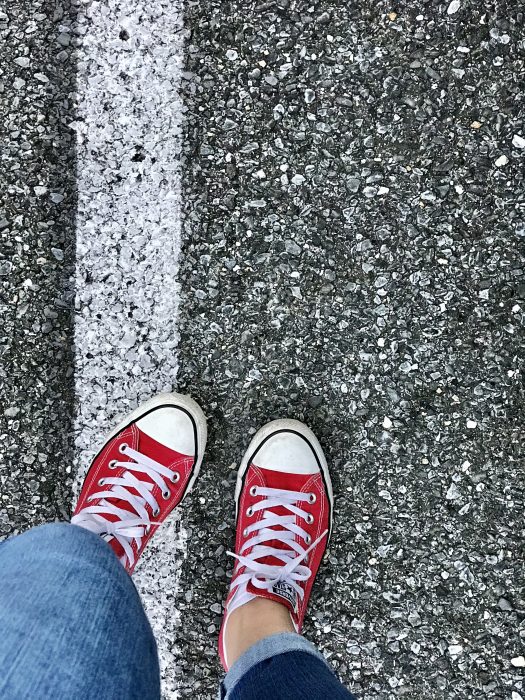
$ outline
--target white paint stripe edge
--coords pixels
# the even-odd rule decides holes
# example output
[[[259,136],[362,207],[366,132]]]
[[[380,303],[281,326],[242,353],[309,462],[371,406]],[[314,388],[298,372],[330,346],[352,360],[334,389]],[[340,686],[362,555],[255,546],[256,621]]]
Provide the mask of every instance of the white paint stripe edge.
[[[79,3],[78,26],[80,38],[77,91],[78,120],[72,125],[78,135],[78,198],[76,292],[75,316],[77,490],[88,464],[102,438],[120,418],[155,393],[173,390],[177,371],[178,258],[180,247],[180,177],[179,162],[182,116],[179,90],[183,59],[182,6],[179,0],[107,2]],[[185,535],[176,515],[158,531],[134,577],[158,640],[165,699],[178,697],[173,651],[176,638],[177,614],[173,603],[178,589],[178,573],[185,551]]]

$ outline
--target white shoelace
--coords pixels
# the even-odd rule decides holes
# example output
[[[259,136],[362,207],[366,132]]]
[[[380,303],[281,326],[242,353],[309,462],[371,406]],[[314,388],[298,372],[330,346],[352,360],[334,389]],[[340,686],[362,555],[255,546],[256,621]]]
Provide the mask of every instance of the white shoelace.
[[[308,555],[328,533],[326,529],[313,543],[307,532],[297,523],[300,519],[312,525],[314,517],[296,504],[303,502],[315,503],[315,494],[262,487],[252,487],[251,496],[262,496],[261,500],[247,510],[247,515],[250,516],[263,509],[263,517],[245,528],[244,536],[253,535],[245,541],[239,554],[227,552],[246,568],[244,572],[236,577],[232,583],[236,591],[229,605],[230,612],[253,599],[254,595],[248,592],[247,586],[250,581],[254,587],[263,590],[271,590],[278,582],[283,582],[292,587],[300,598],[304,598],[304,589],[298,584],[309,579],[312,573],[306,564]],[[257,560],[270,556],[275,557],[282,562],[282,566],[265,564]],[[278,515],[271,510],[277,508],[285,508],[291,515]],[[270,541],[282,542],[284,547],[278,548],[264,544]],[[295,538],[297,536],[302,539],[307,546],[306,550]],[[252,547],[249,556],[242,553]]]
[[[122,462],[113,459],[110,463],[111,469],[126,468],[125,472],[117,477],[107,477],[100,480],[98,485],[105,488],[89,496],[88,501],[102,499],[98,505],[87,506],[72,518],[71,522],[103,536],[106,541],[115,538],[123,548],[124,554],[121,560],[124,565],[128,559],[131,568],[135,562],[135,556],[132,545],[134,539],[139,549],[142,538],[148,533],[151,527],[160,524],[152,521],[146,506],[150,507],[153,518],[160,513],[159,503],[151,493],[155,484],[161,488],[163,499],[168,499],[172,494],[166,482],[178,483],[180,474],[171,470],[123,443],[118,450],[133,460]],[[130,504],[131,510],[118,507],[109,500],[120,500]],[[140,480],[133,472],[147,475],[154,483]],[[116,521],[108,520],[105,515],[116,516]],[[137,493],[133,493],[128,489],[134,489]]]

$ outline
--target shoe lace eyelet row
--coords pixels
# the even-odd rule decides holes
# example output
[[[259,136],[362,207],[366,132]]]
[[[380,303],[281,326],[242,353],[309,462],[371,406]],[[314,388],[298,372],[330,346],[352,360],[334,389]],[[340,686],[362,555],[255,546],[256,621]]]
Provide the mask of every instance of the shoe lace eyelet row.
[[[309,568],[309,563],[317,556],[313,548],[328,535],[328,530],[314,533],[313,527],[318,518],[322,519],[319,513],[309,511],[305,503],[315,504],[318,499],[317,494],[262,486],[250,486],[248,492],[251,497],[260,496],[261,500],[252,500],[245,504],[245,517],[249,518],[259,512],[259,522],[249,521],[242,531],[243,542],[239,543],[240,549],[238,553],[229,552],[236,560],[232,587],[235,591],[233,600],[235,604],[240,605],[250,593],[249,584],[251,581],[256,587],[272,591],[277,581],[286,581],[300,596],[304,589],[303,583],[313,573]],[[282,560],[282,571],[279,563],[268,564],[270,555]],[[274,535],[275,527],[283,530],[283,535]],[[307,523],[309,527],[305,527],[303,523]]]
[[[170,479],[174,484],[179,482],[181,477],[179,472],[174,472],[170,478]],[[169,489],[162,492],[162,496],[164,500],[168,500],[172,495]],[[108,466],[111,469],[115,469],[119,460],[113,459],[109,461]],[[124,453],[128,446],[127,443],[122,443],[119,447],[119,452]],[[98,483],[100,487],[104,485],[105,481],[104,479],[100,479]],[[157,510],[152,514],[156,517],[160,512],[160,510]]]
[[[315,493],[308,493],[308,502],[311,504],[315,503],[317,499]],[[306,520],[307,524],[312,525],[315,521],[313,514],[307,513]],[[246,517],[252,517],[254,513],[253,506],[249,506],[246,510]],[[249,491],[250,495],[253,497],[257,495],[257,486],[252,486]],[[305,539],[306,544],[310,545],[312,540],[309,534]],[[243,532],[243,537],[247,537],[249,533],[246,527]]]

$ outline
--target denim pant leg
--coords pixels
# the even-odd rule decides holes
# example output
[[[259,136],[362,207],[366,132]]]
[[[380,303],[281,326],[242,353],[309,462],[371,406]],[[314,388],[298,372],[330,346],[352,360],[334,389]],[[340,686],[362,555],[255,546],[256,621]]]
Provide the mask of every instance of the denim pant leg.
[[[86,530],[69,524],[53,524],[36,528],[0,544],[0,699],[5,700],[33,700],[37,698],[63,700],[160,700],[159,667],[155,640],[133,583],[113,552],[101,538]]]
[[[355,700],[354,696],[342,685],[315,646],[299,635],[291,633],[282,633],[265,638],[247,650],[235,663],[229,671],[221,686],[219,699],[230,700],[311,700]]]

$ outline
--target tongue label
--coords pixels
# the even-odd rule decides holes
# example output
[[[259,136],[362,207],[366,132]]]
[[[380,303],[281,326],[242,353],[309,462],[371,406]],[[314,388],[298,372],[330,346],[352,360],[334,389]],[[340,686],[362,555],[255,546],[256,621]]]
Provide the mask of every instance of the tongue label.
[[[297,611],[296,609],[297,605],[297,594],[293,587],[289,584],[283,581],[279,581],[273,585],[272,591],[274,594],[279,596],[287,601],[292,607],[295,613]]]

